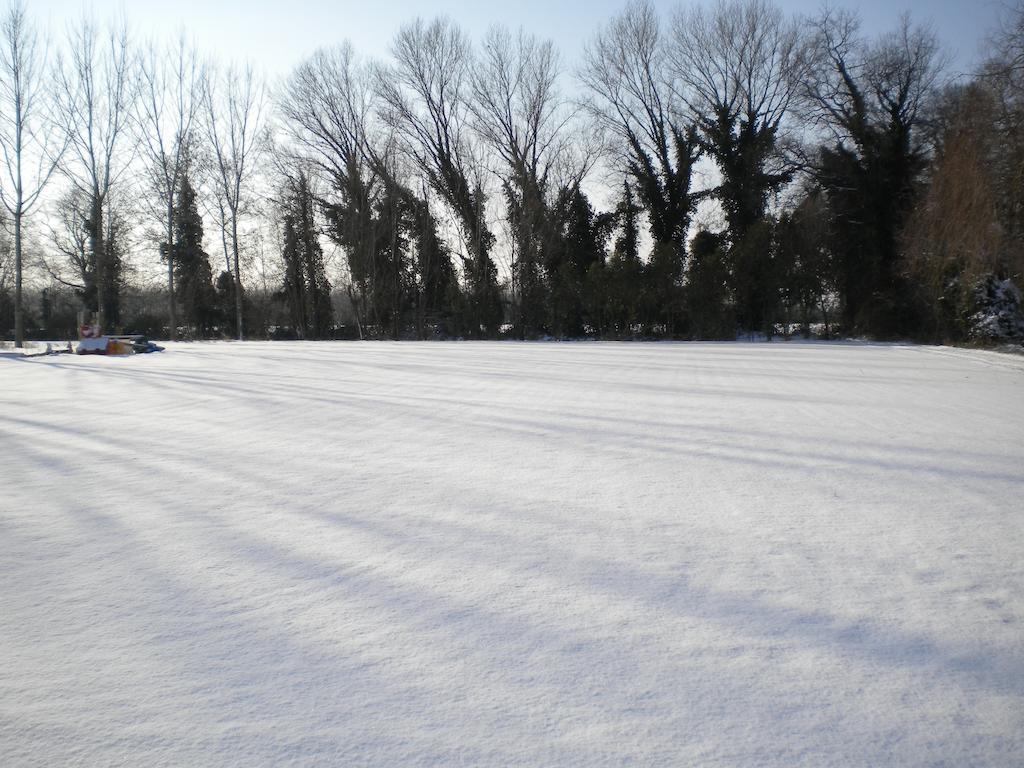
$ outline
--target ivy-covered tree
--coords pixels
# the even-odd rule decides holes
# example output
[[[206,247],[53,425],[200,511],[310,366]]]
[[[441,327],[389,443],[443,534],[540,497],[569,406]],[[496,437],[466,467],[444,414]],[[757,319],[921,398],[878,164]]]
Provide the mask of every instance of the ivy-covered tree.
[[[649,232],[653,245],[652,268],[644,269],[646,289],[636,297],[644,302],[638,311],[648,330],[659,324],[673,333],[680,315],[678,287],[681,283],[687,233],[699,195],[692,190],[693,175],[699,155],[699,141],[692,122],[684,119],[673,89],[674,65],[664,23],[651,1],[641,0],[629,4],[598,33],[586,49],[580,77],[588,93],[589,112],[616,140],[614,145],[620,167],[633,181],[636,197],[648,214]]]
[[[823,335],[831,336],[834,319],[831,314],[835,288],[835,271],[829,233],[830,213],[825,195],[815,187],[803,193],[794,209],[781,215],[775,229],[775,261],[783,323],[787,326],[797,322],[804,337],[810,337],[812,321],[820,321]]]
[[[799,24],[769,0],[721,0],[713,6],[690,5],[680,9],[674,19],[670,56],[680,87],[681,99],[698,127],[696,133],[699,149],[716,164],[722,181],[711,193],[719,201],[726,220],[737,321],[746,331],[771,330],[775,302],[770,244],[772,228],[766,210],[770,197],[793,178],[793,167],[779,147],[779,137],[798,89],[804,65]]]
[[[589,322],[592,313],[586,305],[586,280],[593,266],[604,264],[606,243],[614,221],[614,215],[595,213],[587,195],[574,183],[561,189],[554,204],[552,214],[555,230],[544,256],[544,266],[549,288],[549,328],[554,335],[576,337],[583,335],[593,323]]]
[[[284,240],[282,255],[285,266],[283,293],[287,302],[293,327],[300,338],[323,338],[328,335],[333,323],[333,314],[330,297],[331,288],[326,276],[323,254],[315,219],[315,201],[306,172],[300,170],[295,179],[288,181],[283,214]]]
[[[229,271],[221,270],[215,281],[214,287],[216,298],[216,305],[215,312],[222,329],[233,338],[237,337],[236,316],[236,286],[234,275]],[[243,304],[244,309],[249,304],[246,300]],[[247,299],[247,295],[242,298]]]
[[[687,280],[686,287],[690,334],[693,339],[735,339],[736,325],[730,294],[729,254],[725,236],[702,229],[694,237],[690,247],[690,258],[687,268]]]
[[[818,58],[807,79],[807,97],[813,116],[834,135],[820,152],[815,173],[817,182],[826,193],[832,214],[833,249],[837,259],[844,330],[885,338],[912,334],[920,327],[922,311],[915,301],[916,292],[906,278],[901,257],[901,236],[917,198],[921,177],[927,166],[927,150],[923,128],[925,109],[941,66],[937,41],[930,30],[912,27],[906,17],[896,30],[871,43],[860,36],[858,20],[848,13],[827,11],[814,23]]]
[[[645,295],[644,266],[640,257],[640,224],[639,217],[643,209],[636,203],[631,184],[627,180],[623,184],[623,195],[617,209],[618,231],[605,271],[605,288],[604,295],[608,331],[618,336],[630,336],[638,331],[641,318],[641,307],[648,303]]]

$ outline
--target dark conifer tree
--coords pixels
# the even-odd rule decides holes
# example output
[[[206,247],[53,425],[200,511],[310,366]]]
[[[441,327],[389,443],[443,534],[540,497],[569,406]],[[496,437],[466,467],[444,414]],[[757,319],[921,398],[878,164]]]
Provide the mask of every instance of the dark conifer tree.
[[[461,306],[462,298],[450,251],[439,235],[437,222],[425,201],[410,197],[412,221],[411,237],[416,243],[415,267],[418,280],[417,301],[417,324],[420,337],[425,338],[428,334],[444,336],[461,332],[463,311]]]
[[[403,317],[413,304],[413,278],[410,259],[410,231],[413,224],[412,211],[402,190],[389,184],[374,206],[374,215],[376,236],[374,246],[375,279],[374,306],[381,330],[397,341],[401,336]]]
[[[236,284],[233,272],[222,270],[217,277],[214,286],[216,298],[216,315],[221,326],[231,338],[237,338],[237,308],[235,300]],[[243,307],[245,307],[245,296],[243,296]]]
[[[870,45],[860,37],[854,16],[826,11],[815,25],[822,62],[812,71],[807,90],[811,100],[826,117],[838,140],[821,150],[815,178],[826,194],[832,215],[833,250],[836,254],[845,331],[892,337],[914,332],[921,315],[901,262],[901,237],[919,190],[919,180],[928,163],[923,137],[924,109],[941,63],[934,34],[924,28],[912,28],[907,17],[895,31]]]
[[[513,321],[516,328],[516,335],[521,339],[535,336],[544,331],[548,319],[546,311],[549,299],[541,257],[543,249],[544,233],[550,223],[546,221],[546,206],[534,195],[532,200],[526,199],[521,188],[527,185],[505,182],[503,186],[508,220],[511,230],[515,257],[512,264],[512,278],[516,305],[513,309]]]
[[[689,313],[690,336],[695,339],[735,339],[736,326],[731,304],[728,284],[730,279],[728,264],[729,260],[726,238],[722,235],[703,230],[695,234],[690,249],[691,255],[687,271],[687,305]]]
[[[342,170],[336,170],[331,177],[332,198],[319,201],[327,223],[326,235],[344,250],[350,277],[349,296],[354,306],[357,319],[362,327],[373,322],[374,295],[376,290],[375,280],[377,273],[375,246],[377,223],[374,219],[374,203],[379,193],[380,179],[353,161]]]
[[[283,238],[282,259],[284,263],[284,277],[282,289],[282,296],[287,307],[291,326],[298,338],[305,338],[307,310],[306,284],[295,216],[291,210],[286,210],[283,219]]]
[[[640,227],[639,216],[643,209],[636,204],[631,186],[627,180],[623,185],[624,191],[617,212],[619,231],[608,263],[607,292],[609,326],[616,335],[629,336],[636,332],[640,321],[640,307],[646,303],[643,278],[644,266],[640,257]]]
[[[285,271],[283,291],[295,331],[300,338],[323,338],[328,335],[332,326],[333,316],[330,295],[331,288],[326,276],[323,255],[315,220],[315,202],[306,173],[301,170],[295,179],[289,182],[284,204],[284,245],[282,255],[285,265]]]
[[[586,194],[575,184],[561,189],[551,212],[556,227],[555,234],[545,256],[545,270],[549,286],[549,326],[552,333],[558,336],[582,336],[589,325],[585,303],[585,281],[593,266],[604,264],[605,246],[614,222],[614,214],[596,214]]]
[[[217,318],[217,300],[212,281],[212,270],[208,255],[203,248],[203,228],[202,219],[198,211],[195,192],[185,172],[179,186],[174,212],[174,242],[172,247],[176,283],[183,310],[182,319],[192,327],[195,334],[200,337],[210,336]]]
[[[122,217],[116,210],[108,209],[100,219],[104,232],[95,232],[94,217],[87,214],[84,218],[84,229],[88,238],[84,241],[86,251],[84,268],[82,272],[83,284],[80,294],[84,305],[90,312],[99,313],[98,296],[103,295],[103,320],[106,327],[102,330],[109,332],[117,328],[121,320],[121,299],[125,287],[124,268],[125,238],[126,228]],[[97,258],[97,248],[103,248],[103,259]],[[103,291],[99,290],[99,281],[103,281]],[[90,211],[95,209],[91,204]]]

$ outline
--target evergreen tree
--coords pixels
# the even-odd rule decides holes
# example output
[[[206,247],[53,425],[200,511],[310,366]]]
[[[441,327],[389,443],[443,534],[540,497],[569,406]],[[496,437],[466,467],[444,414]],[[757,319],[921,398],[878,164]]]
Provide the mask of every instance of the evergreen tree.
[[[417,300],[417,323],[420,337],[425,338],[430,325],[433,329],[433,333],[442,336],[458,332],[461,328],[463,310],[461,305],[462,297],[450,251],[439,235],[437,221],[431,213],[428,202],[410,197],[412,204],[411,238],[416,242],[416,253],[415,264],[418,281]]]
[[[193,332],[200,337],[208,337],[212,331],[217,317],[218,300],[212,282],[212,270],[208,255],[203,249],[203,223],[197,207],[196,194],[186,171],[182,176],[175,202],[172,251],[175,279],[183,310],[182,319],[193,328]]]
[[[690,247],[691,255],[687,271],[687,305],[689,313],[690,335],[695,339],[735,339],[736,326],[730,300],[728,258],[726,239],[723,235],[703,230],[695,235]]]
[[[470,335],[476,337],[496,336],[502,321],[503,311],[496,264],[490,255],[496,239],[487,226],[485,219],[487,198],[482,189],[478,184],[470,194],[464,187],[453,199],[466,201],[453,206],[461,210],[462,226],[469,255],[463,257],[463,270],[466,287],[468,323]],[[440,194],[449,194],[442,188]]]
[[[382,333],[386,328],[391,338],[396,340],[401,337],[403,318],[413,304],[414,283],[411,260],[411,231],[413,227],[412,211],[402,190],[393,185],[387,185],[383,193],[374,206],[374,219],[376,223],[374,247],[376,272],[375,277],[374,307]]]
[[[643,210],[635,203],[631,185],[625,180],[623,197],[616,212],[620,228],[608,263],[606,301],[610,328],[618,335],[632,335],[636,330],[641,318],[640,307],[647,303],[644,281],[644,267],[639,254],[640,235],[639,215]]]
[[[605,246],[614,222],[615,214],[596,214],[588,198],[576,183],[561,189],[551,212],[555,230],[545,256],[544,265],[549,287],[549,325],[551,332],[558,336],[580,336],[586,332],[590,313],[585,305],[585,282],[594,265],[604,266]]]
[[[803,336],[810,337],[812,317],[821,319],[826,337],[831,334],[833,320],[830,316],[830,306],[835,290],[835,272],[829,241],[828,224],[830,216],[825,197],[820,190],[812,189],[805,193],[794,210],[781,215],[776,227],[775,242],[776,275],[778,275],[780,299],[786,326],[798,320]]]
[[[48,336],[52,315],[52,303],[50,295],[50,290],[44,287],[41,292],[40,301],[40,316],[42,329]]]
[[[236,291],[236,285],[233,272],[222,270],[216,279],[214,287],[216,298],[216,314],[218,321],[232,338],[237,338],[237,308],[235,299]],[[242,296],[244,301],[247,296]]]
[[[512,247],[516,250],[512,266],[512,276],[516,304],[513,315],[517,336],[522,339],[534,336],[544,331],[547,320],[547,307],[549,299],[542,260],[544,235],[548,224],[545,214],[546,208],[537,190],[528,200],[522,189],[527,186],[521,179],[518,183],[504,183],[503,187],[506,203],[507,217],[512,233]]]
[[[282,289],[282,295],[287,307],[291,326],[298,338],[305,338],[306,330],[307,307],[306,285],[301,250],[295,216],[292,211],[287,211],[283,218],[283,238],[282,259],[284,263],[284,277]]]
[[[774,222],[764,215],[752,223],[738,241],[732,243],[729,252],[730,279],[735,304],[737,324],[741,330],[748,332],[762,332],[770,338],[777,318],[779,303],[778,277],[774,257]]]
[[[283,259],[285,264],[283,293],[287,302],[293,327],[300,338],[324,338],[331,331],[333,316],[330,295],[331,288],[326,276],[322,251],[314,216],[315,202],[306,173],[300,170],[296,179],[290,182],[285,198]]]
[[[121,300],[124,290],[124,255],[126,248],[124,241],[127,229],[122,215],[110,205],[111,199],[107,198],[108,208],[99,217],[81,212],[86,239],[82,241],[84,261],[81,265],[82,287],[79,294],[86,309],[104,319],[104,333],[116,328],[121,320]],[[96,210],[96,204],[91,202],[87,205],[89,213]],[[103,231],[98,231],[94,221],[99,221]],[[100,310],[99,298],[102,294],[103,300],[102,314]],[[103,258],[97,256],[97,250],[102,250]],[[80,204],[78,200],[70,205]]]
[[[326,234],[335,243],[342,248],[345,254],[350,278],[349,295],[352,301],[358,323],[363,327],[370,324],[376,275],[374,203],[380,188],[379,179],[358,163],[353,156],[342,169],[335,169],[331,174],[331,198],[319,201],[327,223]]]

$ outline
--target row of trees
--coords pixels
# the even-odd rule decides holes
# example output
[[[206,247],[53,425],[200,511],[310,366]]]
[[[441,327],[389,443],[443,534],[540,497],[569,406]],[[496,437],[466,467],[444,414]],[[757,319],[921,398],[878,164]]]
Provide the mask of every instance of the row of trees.
[[[51,209],[39,217],[49,233],[49,258],[41,253],[39,262],[56,282],[72,286],[103,327],[119,324],[119,299],[124,287],[127,252],[139,232],[134,220],[142,213],[152,225],[144,236],[167,266],[168,330],[176,335],[178,306],[183,306],[193,329],[209,330],[209,262],[202,248],[203,226],[195,207],[191,174],[200,159],[222,237],[234,283],[228,290],[236,302],[234,321],[239,337],[243,333],[239,227],[246,188],[253,176],[252,162],[260,136],[263,89],[251,71],[200,65],[196,53],[182,40],[166,49],[152,44],[142,52],[134,49],[124,21],[102,30],[89,16],[68,27],[66,45],[55,57],[20,0],[10,3],[0,28],[0,136],[4,162],[0,196],[10,217],[13,236],[15,339],[21,345],[24,334],[22,279],[25,263],[22,234],[25,221],[38,206],[48,185],[60,189]]]
[[[105,36],[89,21],[69,30],[68,55],[51,68],[20,3],[12,5],[5,22],[0,113],[7,178],[0,189],[12,221],[17,335],[22,334],[22,222],[41,203],[47,182],[61,190],[45,218],[50,236],[44,263],[53,277],[74,284],[86,305],[116,322],[130,254],[146,246],[165,263],[168,331],[244,336],[254,274],[245,242],[267,230],[275,244],[275,296],[283,323],[299,338],[330,337],[345,318],[364,336],[648,336],[731,339],[739,331],[771,334],[780,329],[939,339],[1018,333],[1014,304],[1022,259],[1021,5],[977,76],[950,84],[935,36],[906,19],[892,32],[869,40],[851,13],[830,9],[809,20],[789,17],[768,0],[727,0],[682,6],[666,17],[642,0],[632,2],[599,30],[570,74],[549,41],[495,27],[476,45],[452,20],[415,20],[397,31],[388,62],[362,61],[348,43],[315,52],[276,87],[270,99],[251,69],[212,67],[183,42],[135,54],[122,24]],[[204,221],[213,221],[226,267],[216,279],[204,243]],[[127,223],[143,213],[152,224],[145,233]]]

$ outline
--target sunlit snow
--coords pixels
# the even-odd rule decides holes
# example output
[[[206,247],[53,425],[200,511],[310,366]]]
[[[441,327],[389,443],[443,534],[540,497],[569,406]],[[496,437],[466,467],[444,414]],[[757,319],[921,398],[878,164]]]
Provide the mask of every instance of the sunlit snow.
[[[0,358],[0,764],[6,766],[603,765],[1019,765],[1024,751],[1024,359],[995,353],[903,346],[802,344],[222,343],[170,345],[166,353],[129,358]]]

